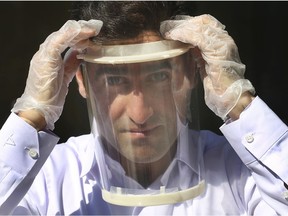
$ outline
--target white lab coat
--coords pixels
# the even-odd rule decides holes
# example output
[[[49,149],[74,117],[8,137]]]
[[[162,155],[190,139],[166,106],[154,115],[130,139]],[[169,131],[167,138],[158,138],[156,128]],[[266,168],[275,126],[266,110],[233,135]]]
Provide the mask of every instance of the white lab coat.
[[[172,205],[168,205],[145,207],[123,207],[106,203],[101,197],[100,177],[95,159],[93,139],[92,135],[87,135],[71,138],[64,144],[57,144],[58,138],[49,131],[37,133],[34,128],[12,113],[4,125],[0,132],[0,214],[6,214],[13,208],[15,214],[33,214],[50,215],[63,214],[68,215],[73,214],[128,215],[243,215],[263,215],[288,214],[288,200],[287,190],[282,182],[288,182],[288,128],[267,106],[260,98],[256,97],[251,104],[241,115],[239,120],[224,125],[220,128],[226,138],[219,136],[208,131],[201,131],[200,136],[204,162],[206,187],[205,192],[195,199]],[[189,155],[193,153],[192,148],[182,145],[181,140],[175,157],[189,166],[194,161],[189,159]],[[183,179],[187,178],[187,172],[180,172],[181,177],[171,172],[168,178],[178,178]]]

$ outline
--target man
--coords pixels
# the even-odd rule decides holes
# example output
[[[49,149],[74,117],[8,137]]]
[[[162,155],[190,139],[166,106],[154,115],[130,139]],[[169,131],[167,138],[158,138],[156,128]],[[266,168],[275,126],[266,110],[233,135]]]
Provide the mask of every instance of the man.
[[[140,215],[227,214],[284,214],[288,211],[285,183],[287,179],[286,169],[287,161],[286,156],[287,128],[259,97],[254,97],[254,89],[251,83],[244,78],[245,66],[241,63],[235,43],[216,19],[208,15],[193,17],[174,15],[183,14],[180,10],[182,5],[175,2],[85,2],[79,5],[79,21],[69,21],[58,31],[49,36],[32,59],[26,87],[24,93],[15,104],[13,111],[1,131],[1,176],[0,193],[1,213],[28,214],[132,214]],[[56,145],[58,138],[50,132],[61,113],[69,83],[76,73],[80,94],[88,100],[92,134],[69,139],[65,145]],[[186,105],[197,101],[190,94],[197,85],[196,78],[198,74],[203,80],[206,104],[225,122],[221,129],[227,140],[209,132],[188,129],[188,121],[192,121]],[[73,47],[67,53],[63,62],[60,54],[68,47]]]

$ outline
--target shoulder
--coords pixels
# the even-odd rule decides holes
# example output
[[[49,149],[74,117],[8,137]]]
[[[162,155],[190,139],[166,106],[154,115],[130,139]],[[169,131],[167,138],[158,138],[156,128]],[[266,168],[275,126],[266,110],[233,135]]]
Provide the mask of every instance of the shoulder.
[[[88,135],[83,135],[75,137],[70,137],[67,141],[63,143],[57,144],[52,152],[51,156],[54,157],[60,157],[58,156],[65,157],[76,157],[79,159],[83,157],[85,155],[89,154],[90,151],[93,147],[93,135],[91,134],[86,134]]]
[[[226,146],[228,144],[229,146],[229,144],[226,139],[223,135],[216,134],[216,133],[209,130],[201,130],[199,135],[200,139],[204,146],[206,151],[208,151],[215,148],[222,146]]]
[[[78,202],[80,203],[85,192],[83,188],[88,174],[92,170],[94,163],[94,142],[93,135],[84,135],[82,136],[69,138],[66,143],[57,144],[36,177],[26,197],[28,200],[32,200],[39,209],[45,214],[49,211],[53,214],[63,209],[64,204],[68,210],[72,206],[77,206]],[[70,196],[74,199],[61,199],[66,196]],[[47,204],[43,209],[39,203]],[[75,202],[76,200],[77,204],[73,205],[71,202]],[[90,188],[85,186],[85,189],[90,190]]]
[[[201,144],[203,148],[203,153],[206,154],[213,154],[217,153],[218,155],[221,151],[223,153],[228,151],[234,154],[235,153],[236,155],[236,153],[231,146],[225,137],[221,135],[215,133],[211,131],[205,130],[201,130],[199,135]]]
[[[69,138],[65,143],[57,144],[53,150],[51,154],[44,165],[44,171],[51,170],[56,173],[67,173],[70,171],[76,172],[78,170],[79,175],[83,175],[87,173],[93,165],[94,157],[94,140],[92,134],[82,135],[83,136],[73,137]]]
[[[242,171],[247,169],[245,165],[225,137],[210,131],[204,130],[199,133],[202,147],[203,145],[203,158],[205,165],[205,169],[208,170],[229,173],[229,175],[241,175]]]

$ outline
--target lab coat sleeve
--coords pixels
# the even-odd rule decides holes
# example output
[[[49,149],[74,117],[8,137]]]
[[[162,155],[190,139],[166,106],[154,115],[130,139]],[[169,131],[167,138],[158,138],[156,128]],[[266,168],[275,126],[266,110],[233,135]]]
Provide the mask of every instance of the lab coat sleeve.
[[[42,131],[38,132],[31,126],[15,114],[11,113],[7,120],[0,131],[0,215],[4,215],[9,214],[25,195],[29,189],[33,181],[59,139],[57,136],[48,131]]]
[[[274,112],[257,96],[252,102],[241,114],[239,120],[224,124],[220,129],[229,142],[238,154],[244,163],[251,171],[255,184],[260,192],[261,198],[277,212],[282,215],[287,214],[288,210],[288,192],[283,183],[288,183],[288,128]],[[257,208],[255,205],[253,208]]]

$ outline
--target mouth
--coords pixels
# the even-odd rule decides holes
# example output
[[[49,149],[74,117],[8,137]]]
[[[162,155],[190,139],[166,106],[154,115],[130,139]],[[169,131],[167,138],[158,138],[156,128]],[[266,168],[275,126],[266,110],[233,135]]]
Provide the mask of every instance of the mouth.
[[[133,138],[146,138],[150,136],[155,133],[160,126],[150,126],[152,127],[140,128],[134,128],[123,130],[122,133],[128,134]]]

